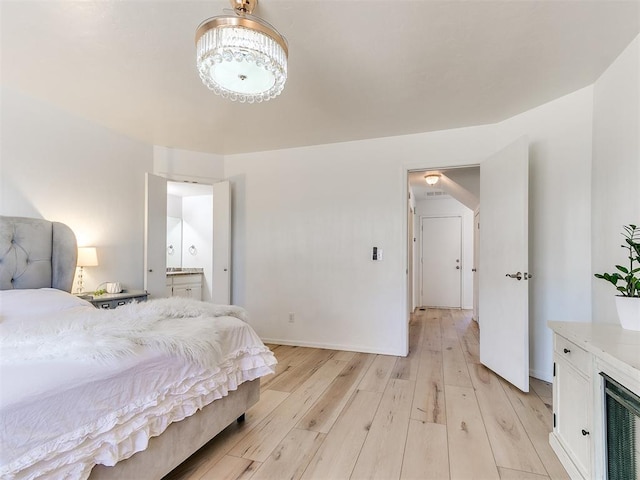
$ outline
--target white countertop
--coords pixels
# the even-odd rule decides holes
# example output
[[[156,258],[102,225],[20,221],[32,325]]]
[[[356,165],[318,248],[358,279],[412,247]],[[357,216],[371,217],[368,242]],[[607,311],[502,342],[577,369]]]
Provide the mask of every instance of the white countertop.
[[[190,275],[202,275],[203,273],[203,269],[201,268],[184,268],[186,269],[174,270],[167,270],[166,275],[169,276]]]
[[[640,381],[640,331],[626,330],[618,325],[611,324],[572,322],[548,322],[548,326],[557,334],[567,339],[610,364],[628,373]]]

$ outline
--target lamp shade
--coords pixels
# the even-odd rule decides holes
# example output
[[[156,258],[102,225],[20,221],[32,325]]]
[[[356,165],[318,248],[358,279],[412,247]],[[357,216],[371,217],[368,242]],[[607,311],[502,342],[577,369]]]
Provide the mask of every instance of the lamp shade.
[[[98,266],[97,252],[95,247],[79,247],[78,249],[77,266],[82,267],[94,266]]]

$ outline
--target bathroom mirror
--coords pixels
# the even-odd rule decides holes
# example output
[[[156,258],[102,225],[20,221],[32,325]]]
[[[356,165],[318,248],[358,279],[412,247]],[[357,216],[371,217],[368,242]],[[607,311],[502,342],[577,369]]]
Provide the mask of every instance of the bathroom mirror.
[[[182,221],[180,218],[168,216],[167,219],[167,252],[166,259],[167,257],[166,266],[169,268],[178,268],[182,267]]]

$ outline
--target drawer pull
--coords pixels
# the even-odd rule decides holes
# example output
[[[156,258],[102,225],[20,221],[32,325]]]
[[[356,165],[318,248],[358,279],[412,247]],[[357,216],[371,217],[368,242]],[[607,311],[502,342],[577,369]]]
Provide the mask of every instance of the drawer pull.
[[[567,354],[571,352],[571,350],[566,348],[564,348],[563,351],[566,355]]]
[[[583,428],[581,432],[583,436],[586,436],[590,434],[590,432],[585,430],[586,429],[584,429]]]

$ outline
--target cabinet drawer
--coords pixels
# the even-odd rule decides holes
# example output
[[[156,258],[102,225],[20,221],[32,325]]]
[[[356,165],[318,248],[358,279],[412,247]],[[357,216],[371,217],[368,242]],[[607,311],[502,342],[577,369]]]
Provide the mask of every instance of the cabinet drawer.
[[[201,274],[195,274],[193,275],[176,275],[172,277],[173,283],[174,286],[178,285],[195,284],[201,284]]]
[[[589,353],[570,341],[557,335],[554,335],[555,340],[554,342],[556,354],[560,357],[565,359],[569,363],[589,378],[591,377],[591,356]]]

